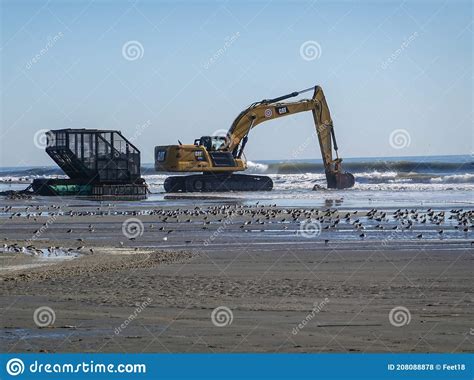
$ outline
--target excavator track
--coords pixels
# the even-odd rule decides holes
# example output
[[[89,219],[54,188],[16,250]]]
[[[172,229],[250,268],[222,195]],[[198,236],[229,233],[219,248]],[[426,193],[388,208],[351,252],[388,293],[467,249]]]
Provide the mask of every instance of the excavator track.
[[[238,191],[270,191],[273,187],[273,182],[270,177],[264,176],[237,174],[222,174],[207,173],[203,174],[182,176],[172,176],[167,178],[164,183],[165,192],[215,192]]]

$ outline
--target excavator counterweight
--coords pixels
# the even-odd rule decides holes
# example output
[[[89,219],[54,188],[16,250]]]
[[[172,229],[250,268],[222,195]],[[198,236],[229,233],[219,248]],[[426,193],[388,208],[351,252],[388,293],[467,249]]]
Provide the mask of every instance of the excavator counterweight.
[[[185,144],[162,146],[155,147],[155,170],[162,172],[200,172],[201,174],[168,177],[164,183],[165,191],[170,192],[229,191],[262,191],[271,190],[273,186],[271,178],[264,176],[246,175],[233,173],[247,169],[247,163],[243,157],[243,153],[251,130],[263,122],[307,111],[312,112],[326,174],[328,188],[342,189],[352,187],[355,182],[354,176],[343,171],[341,165],[342,160],[337,153],[338,147],[336,141],[333,124],[324,94],[320,86],[315,86],[304,90],[292,93],[275,98],[263,100],[252,104],[238,115],[232,124],[226,136],[205,136],[195,140],[194,144]],[[282,102],[309,91],[314,91],[312,99],[303,99],[291,102]],[[333,159],[333,149],[336,155]]]

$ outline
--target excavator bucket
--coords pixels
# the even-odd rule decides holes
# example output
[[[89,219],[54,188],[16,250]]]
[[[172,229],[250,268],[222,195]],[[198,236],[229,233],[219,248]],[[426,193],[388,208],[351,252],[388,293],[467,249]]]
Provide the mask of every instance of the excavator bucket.
[[[354,186],[355,182],[355,178],[351,173],[345,172],[326,172],[327,184],[327,188],[340,189],[350,188]]]

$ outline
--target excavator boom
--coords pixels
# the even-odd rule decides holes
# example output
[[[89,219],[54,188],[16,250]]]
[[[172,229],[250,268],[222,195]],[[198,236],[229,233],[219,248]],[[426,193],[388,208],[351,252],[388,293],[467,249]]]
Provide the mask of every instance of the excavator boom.
[[[333,124],[330,113],[323,90],[320,86],[315,86],[298,92],[294,92],[274,99],[264,100],[253,104],[241,113],[234,121],[228,133],[229,142],[229,148],[238,158],[242,155],[247,139],[249,132],[260,123],[306,111],[311,111],[312,113],[318,138],[327,180],[328,187],[341,189],[354,186],[354,177],[349,173],[342,172],[341,161],[343,160],[338,157],[338,149]],[[284,100],[295,97],[309,91],[313,91],[313,97],[310,99],[305,99],[293,102],[280,102]],[[333,159],[333,144],[336,157]]]

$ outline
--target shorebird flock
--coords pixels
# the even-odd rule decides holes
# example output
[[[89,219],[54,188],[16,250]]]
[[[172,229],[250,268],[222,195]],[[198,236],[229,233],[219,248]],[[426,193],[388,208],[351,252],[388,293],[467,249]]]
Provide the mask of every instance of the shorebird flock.
[[[393,211],[373,209],[366,211],[359,210],[345,211],[334,209],[298,208],[277,207],[277,205],[257,205],[237,205],[233,204],[213,206],[199,206],[187,208],[133,209],[116,209],[117,205],[110,205],[79,210],[60,205],[40,206],[29,206],[13,209],[11,205],[0,208],[0,214],[11,219],[24,218],[43,223],[40,228],[31,231],[33,235],[41,233],[43,229],[54,224],[57,217],[67,217],[80,223],[81,217],[145,217],[148,230],[160,231],[164,236],[162,240],[167,240],[170,234],[186,230],[184,224],[199,224],[202,230],[210,230],[221,224],[231,225],[245,232],[272,230],[272,225],[278,224],[282,230],[293,230],[298,234],[298,226],[305,222],[316,222],[322,233],[326,231],[343,231],[348,234],[352,230],[360,240],[368,238],[376,232],[380,235],[380,231],[413,231],[413,238],[422,239],[428,227],[433,239],[433,231],[441,239],[448,233],[461,232],[467,238],[469,232],[474,229],[474,210],[456,209],[437,211],[430,208],[426,210],[412,209],[400,209]],[[100,221],[94,224],[87,224],[87,228],[81,227],[79,233],[93,233],[102,227]],[[29,252],[36,252],[37,248],[31,245],[26,247],[8,246],[3,249],[16,251],[25,249]],[[74,235],[76,227],[66,227],[63,232]],[[75,248],[69,248],[64,251],[80,251],[85,247],[81,244]],[[52,252],[65,250],[61,247],[47,247]],[[82,237],[75,239],[80,243],[84,242]],[[326,237],[325,244],[330,241]],[[68,225],[62,222],[57,224]],[[133,237],[128,240],[137,239]]]
[[[80,253],[75,249],[71,248],[53,247],[53,246],[41,249],[42,248],[38,248],[31,244],[26,246],[22,246],[17,243],[11,244],[3,244],[2,252],[22,253],[33,256],[44,257],[55,257],[76,256]]]

